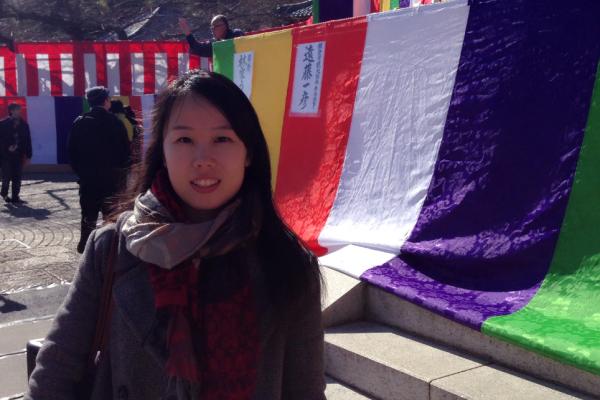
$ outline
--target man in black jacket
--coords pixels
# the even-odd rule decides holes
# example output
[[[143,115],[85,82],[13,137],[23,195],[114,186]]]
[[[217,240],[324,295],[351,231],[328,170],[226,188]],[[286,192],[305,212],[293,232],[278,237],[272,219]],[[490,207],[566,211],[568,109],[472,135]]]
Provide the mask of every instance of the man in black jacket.
[[[6,202],[23,203],[19,196],[20,191],[23,167],[31,161],[32,153],[31,137],[28,124],[21,117],[21,106],[15,103],[10,103],[8,107],[9,116],[0,122],[0,156],[2,172],[2,185],[0,193]],[[12,182],[12,197],[8,197],[9,185]]]
[[[105,219],[110,211],[110,198],[116,194],[125,183],[127,168],[129,162],[130,150],[126,129],[122,122],[113,114],[108,111],[111,104],[108,90],[103,87],[93,87],[86,92],[86,97],[91,108],[90,111],[77,118],[74,122],[69,136],[68,149],[71,166],[79,178],[79,191],[81,210],[81,235],[77,250],[82,254],[89,235],[96,226],[99,211],[101,211]]]
[[[229,27],[229,23],[227,19],[224,15],[215,15],[211,21],[211,30],[213,34],[213,38],[208,41],[199,42],[195,39],[185,18],[180,18],[179,21],[180,28],[189,44],[190,48],[190,53],[195,54],[201,57],[212,57],[212,42],[229,39],[245,35],[242,30],[236,29],[232,29]]]

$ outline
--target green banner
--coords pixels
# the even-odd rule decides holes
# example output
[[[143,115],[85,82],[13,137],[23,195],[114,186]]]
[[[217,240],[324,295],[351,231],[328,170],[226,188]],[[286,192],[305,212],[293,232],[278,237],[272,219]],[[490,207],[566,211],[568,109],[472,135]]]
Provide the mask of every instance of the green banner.
[[[319,19],[319,1],[321,0],[313,0],[312,3],[312,9],[313,23],[317,23],[320,22]]]
[[[233,39],[214,42],[213,45],[213,67],[214,71],[226,76],[233,81],[233,57],[235,50]]]
[[[567,210],[552,262],[547,276],[538,292],[526,307],[511,315],[491,318],[484,323],[482,330],[486,334],[504,339],[563,362],[569,363],[593,373],[600,374],[600,238],[598,234],[600,224],[600,69],[599,63],[590,112]],[[569,154],[564,157],[577,157],[577,154]]]

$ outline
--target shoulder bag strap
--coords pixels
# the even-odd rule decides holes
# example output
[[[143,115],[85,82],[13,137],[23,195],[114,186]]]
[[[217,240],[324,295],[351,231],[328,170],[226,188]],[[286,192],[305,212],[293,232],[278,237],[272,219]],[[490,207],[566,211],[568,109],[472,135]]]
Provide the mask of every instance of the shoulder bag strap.
[[[103,283],[100,302],[100,307],[96,324],[94,339],[89,354],[87,368],[92,371],[95,368],[99,354],[104,348],[108,334],[107,330],[107,326],[110,320],[112,305],[112,288],[115,274],[114,267],[115,257],[117,250],[119,234],[118,228],[113,237],[108,258],[108,262]]]

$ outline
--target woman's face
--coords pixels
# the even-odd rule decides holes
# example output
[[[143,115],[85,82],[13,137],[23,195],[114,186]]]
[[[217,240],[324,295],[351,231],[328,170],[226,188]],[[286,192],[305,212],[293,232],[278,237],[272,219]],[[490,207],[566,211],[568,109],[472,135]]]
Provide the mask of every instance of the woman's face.
[[[202,220],[212,215],[212,212],[225,204],[237,194],[243,182],[245,169],[248,164],[246,147],[221,112],[204,98],[188,96],[180,103],[174,106],[165,130],[163,143],[165,163],[170,181],[175,191],[185,204],[187,216],[194,221]]]

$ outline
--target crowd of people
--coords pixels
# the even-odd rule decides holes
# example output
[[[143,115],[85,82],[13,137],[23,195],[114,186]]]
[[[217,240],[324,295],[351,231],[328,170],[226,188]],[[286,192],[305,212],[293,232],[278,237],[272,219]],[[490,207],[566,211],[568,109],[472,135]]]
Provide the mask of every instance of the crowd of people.
[[[150,137],[143,158],[136,154],[136,135],[140,134],[135,118],[120,102],[111,102],[107,88],[94,86],[85,93],[91,109],[74,121],[68,143],[70,162],[78,178],[81,209],[81,235],[77,250],[84,253],[78,271],[38,355],[24,399],[143,399],[324,400],[323,331],[321,320],[321,276],[316,258],[281,219],[274,205],[268,149],[256,112],[245,94],[229,79],[219,74],[195,69],[174,80],[157,98],[146,137]],[[211,22],[214,39],[198,45],[184,19],[179,22],[193,52],[203,55],[214,41],[242,34],[230,28],[225,16],[216,16]],[[104,226],[96,228],[98,213],[103,213]]]

